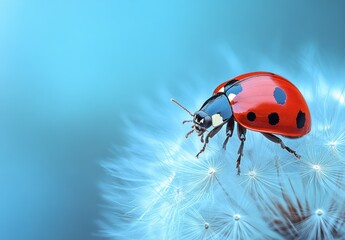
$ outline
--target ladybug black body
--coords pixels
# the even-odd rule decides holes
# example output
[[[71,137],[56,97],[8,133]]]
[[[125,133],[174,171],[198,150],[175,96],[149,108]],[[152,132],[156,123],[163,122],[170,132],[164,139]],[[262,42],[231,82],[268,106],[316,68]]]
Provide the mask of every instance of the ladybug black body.
[[[204,103],[198,111],[193,114],[173,99],[172,100],[188,112],[194,118],[183,122],[193,122],[193,130],[186,134],[187,138],[194,130],[205,144],[197,155],[197,158],[205,149],[207,144],[212,137],[219,132],[222,127],[226,124],[226,138],[223,145],[225,150],[228,140],[233,134],[235,122],[237,123],[237,131],[239,139],[241,142],[238,152],[237,167],[239,175],[240,171],[240,163],[246,138],[246,129],[262,133],[265,137],[274,142],[279,144],[284,149],[293,154],[298,158],[301,158],[295,151],[285,145],[281,139],[274,134],[290,138],[297,138],[305,135],[310,132],[311,126],[311,118],[308,106],[299,90],[290,82],[286,79],[276,74],[265,72],[254,72],[241,75],[233,79],[220,84],[214,91],[212,96]],[[209,131],[204,141],[203,135],[212,125],[213,129]]]

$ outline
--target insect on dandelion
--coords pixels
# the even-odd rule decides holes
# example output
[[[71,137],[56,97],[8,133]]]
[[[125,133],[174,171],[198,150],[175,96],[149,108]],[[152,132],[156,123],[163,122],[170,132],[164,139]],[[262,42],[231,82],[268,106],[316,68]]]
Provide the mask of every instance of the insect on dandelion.
[[[261,128],[246,132],[245,128],[234,128],[235,121],[246,126],[260,119],[261,109],[247,110],[243,116],[237,110],[233,100],[246,90],[246,85],[235,79],[220,85],[214,92],[215,96],[211,98],[194,114],[179,104],[192,118],[183,123],[193,123],[186,140],[184,131],[176,122],[177,115],[183,121],[183,117],[165,98],[166,93],[161,100],[148,105],[156,106],[159,101],[162,105],[153,109],[164,109],[164,114],[153,111],[144,111],[151,116],[153,128],[141,129],[138,122],[127,128],[132,141],[127,147],[116,147],[115,158],[105,162],[103,166],[109,176],[109,182],[103,186],[104,198],[108,205],[102,225],[102,235],[110,239],[223,239],[345,239],[345,211],[343,207],[345,203],[345,128],[342,122],[345,111],[344,99],[341,90],[337,94],[328,86],[321,82],[310,81],[315,76],[324,76],[324,74],[311,74],[306,70],[305,82],[298,84],[309,105],[297,104],[292,109],[302,106],[291,119],[296,126],[300,126],[302,132],[294,132],[295,136],[303,136],[310,131],[310,117],[314,126],[310,133],[301,139],[286,139],[282,142],[271,135],[259,134]],[[271,97],[278,105],[288,100],[289,94],[285,88],[277,89],[272,89]],[[277,112],[279,118],[265,114],[268,124],[278,127],[277,118],[281,123],[292,114],[282,115]],[[224,100],[228,108],[219,108],[218,103]],[[257,77],[270,78],[274,75],[266,73]],[[230,138],[233,134],[237,135],[240,141]],[[222,127],[226,128],[225,134],[219,131]],[[292,80],[301,77],[289,75]],[[306,111],[305,106],[309,106],[310,114]],[[201,93],[195,99],[202,99]],[[236,175],[235,165],[240,175]],[[275,134],[288,135],[281,132]],[[263,141],[268,139],[274,142]],[[196,106],[197,102],[191,103]]]

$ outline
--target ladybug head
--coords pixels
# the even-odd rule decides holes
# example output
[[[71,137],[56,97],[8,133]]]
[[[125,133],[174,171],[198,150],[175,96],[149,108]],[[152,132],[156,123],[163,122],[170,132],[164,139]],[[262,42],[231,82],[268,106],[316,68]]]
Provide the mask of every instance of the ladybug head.
[[[212,118],[208,114],[203,111],[198,111],[194,114],[193,123],[194,123],[193,127],[198,135],[200,136],[201,135],[212,125]]]
[[[192,126],[192,130],[185,135],[187,137],[186,138],[195,131],[198,135],[202,137],[203,133],[212,125],[212,119],[208,114],[201,110],[198,111],[193,114],[187,109],[174,99],[171,99],[172,103],[173,102],[189,113],[189,115],[193,117],[193,120],[187,120],[183,121],[183,124],[188,122],[192,122],[195,124]]]
[[[199,111],[198,111],[193,114],[187,109],[175,100],[170,99],[175,103],[189,113],[193,118],[193,120],[187,120],[182,122],[184,123],[189,122],[193,122],[192,130],[186,134],[186,138],[195,131],[201,137],[201,141],[203,141],[203,135],[207,130],[210,126],[217,127],[226,123],[232,115],[230,104],[225,94],[216,94],[209,98],[202,106]]]

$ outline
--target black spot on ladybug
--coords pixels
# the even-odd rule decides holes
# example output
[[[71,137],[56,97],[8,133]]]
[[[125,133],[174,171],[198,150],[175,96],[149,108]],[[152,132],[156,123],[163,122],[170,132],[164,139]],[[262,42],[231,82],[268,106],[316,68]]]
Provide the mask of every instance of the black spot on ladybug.
[[[297,127],[298,128],[300,129],[304,127],[306,119],[305,117],[305,113],[304,113],[300,110],[297,115],[296,119],[296,123]]]
[[[275,99],[278,104],[285,104],[286,99],[286,95],[284,91],[281,88],[277,87],[276,87],[273,94]]]
[[[230,95],[231,93],[235,95],[236,95],[241,92],[242,92],[243,88],[242,87],[239,83],[235,83],[235,84],[228,86],[225,87],[225,91],[226,95]]]
[[[272,113],[268,115],[269,123],[271,125],[275,125],[279,123],[279,115],[275,112]]]
[[[247,119],[252,122],[256,119],[256,114],[253,112],[249,112],[247,115]]]

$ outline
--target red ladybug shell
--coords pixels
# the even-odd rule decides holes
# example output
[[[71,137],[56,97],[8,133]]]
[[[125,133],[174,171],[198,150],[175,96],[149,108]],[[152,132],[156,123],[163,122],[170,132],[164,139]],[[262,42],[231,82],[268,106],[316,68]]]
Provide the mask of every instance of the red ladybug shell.
[[[222,83],[214,90],[214,94],[225,92],[228,96],[235,120],[240,124],[246,128],[255,131],[282,135],[286,137],[295,138],[300,137],[310,132],[311,126],[311,119],[309,110],[305,100],[300,92],[294,85],[284,78],[278,75],[266,72],[253,72],[241,75],[232,80]],[[230,92],[236,88],[234,93]]]

